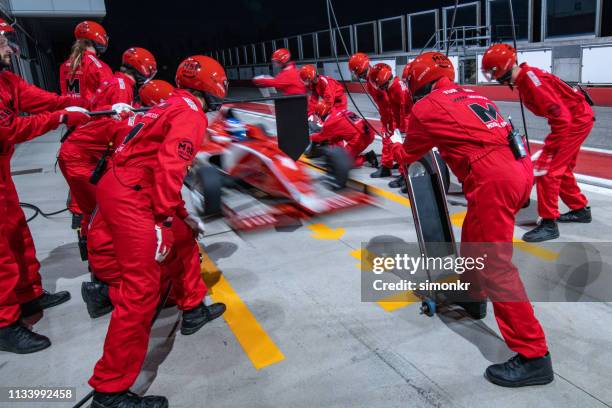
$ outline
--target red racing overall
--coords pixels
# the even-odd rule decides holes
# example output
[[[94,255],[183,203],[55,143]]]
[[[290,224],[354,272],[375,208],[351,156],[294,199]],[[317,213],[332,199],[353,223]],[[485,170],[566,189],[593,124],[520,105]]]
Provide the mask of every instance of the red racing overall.
[[[314,108],[320,98],[324,100],[331,108],[331,111],[347,109],[347,101],[343,86],[336,80],[330,77],[322,75],[318,75],[316,84],[313,84],[310,96],[308,102],[308,117],[314,113]]]
[[[59,127],[61,113],[55,111],[74,104],[76,99],[69,97],[63,97],[47,92],[27,83],[18,76],[8,71],[1,71],[0,76],[0,327],[8,326],[18,320],[20,313],[20,304],[33,300],[42,294],[41,277],[39,273],[40,265],[36,257],[35,246],[23,212],[19,204],[19,198],[11,176],[10,163],[15,144],[27,141]],[[31,113],[31,116],[19,116],[23,112]]]
[[[371,144],[374,139],[374,131],[367,124],[364,119],[358,116],[354,113],[345,109],[341,110],[332,111],[324,121],[322,129],[318,132],[311,135],[312,142],[320,143],[326,141],[333,145],[341,145],[354,160],[354,166],[358,167],[363,164],[365,159],[361,153]]]
[[[71,67],[72,63],[71,59],[66,60],[60,67],[59,78],[61,94],[66,96],[79,97],[90,103],[96,92],[102,85],[104,81],[112,76],[112,71],[109,66],[102,61],[92,51],[84,50],[81,61],[74,73]],[[73,192],[70,193],[71,199],[68,207],[72,214],[83,214],[73,196]]]
[[[396,77],[390,85],[386,92],[388,102],[389,118],[388,133],[391,134],[397,128],[401,133],[405,133],[405,124],[412,107],[412,98],[406,85],[400,78]],[[381,161],[382,166],[389,168],[393,167],[394,162],[390,144],[387,138],[384,137]]]
[[[253,79],[253,83],[257,86],[262,87],[274,87],[284,95],[299,95],[306,94],[306,88],[299,76],[299,71],[296,67],[294,62],[290,62],[273,78],[257,78]]]
[[[544,333],[529,302],[517,269],[512,263],[512,244],[516,214],[529,197],[533,181],[533,171],[529,157],[516,160],[507,142],[509,125],[499,113],[496,105],[487,98],[467,89],[462,88],[443,77],[436,83],[432,92],[415,104],[407,124],[407,135],[403,145],[397,143],[393,144],[394,156],[399,163],[407,164],[419,159],[433,147],[438,147],[440,154],[462,183],[468,204],[468,208],[461,234],[462,249],[472,243],[499,243],[502,249],[498,255],[488,259],[486,269],[478,276],[480,283],[470,295],[477,299],[487,296],[492,300],[496,319],[501,333],[510,349],[528,358],[543,357],[548,351]]]
[[[80,209],[83,216],[81,224],[81,235],[86,236],[90,217],[96,205],[96,186],[89,181],[93,171],[104,151],[108,149],[119,122],[111,117],[102,117],[75,129],[62,144],[59,154],[58,163],[63,174],[70,188],[72,198]],[[97,91],[91,103],[91,110],[107,110],[114,104],[120,102],[132,105],[134,97],[134,82],[130,77],[118,71],[113,77],[107,79]]]
[[[153,315],[160,298],[162,275],[162,268],[155,258],[157,242],[155,225],[168,217],[174,217],[182,205],[181,188],[185,174],[195,155],[196,147],[201,145],[207,125],[207,119],[200,102],[188,92],[180,89],[165,102],[156,106],[140,118],[122,145],[117,148],[110,168],[100,181],[97,191],[99,214],[109,228],[121,276],[119,294],[114,301],[114,308],[105,341],[103,355],[96,365],[89,383],[97,392],[118,392],[127,390],[134,382],[141,368],[146,354]]]
[[[582,209],[588,205],[587,198],[583,195],[578,186],[573,172],[581,145],[588,136],[594,124],[594,113],[582,94],[551,74],[523,63],[520,72],[515,81],[516,86],[527,108],[538,116],[547,118],[551,129],[550,134],[545,138],[542,156],[553,155],[546,175],[537,177],[538,215],[545,219],[557,219],[560,214],[558,208],[558,202],[559,196],[570,210]]]

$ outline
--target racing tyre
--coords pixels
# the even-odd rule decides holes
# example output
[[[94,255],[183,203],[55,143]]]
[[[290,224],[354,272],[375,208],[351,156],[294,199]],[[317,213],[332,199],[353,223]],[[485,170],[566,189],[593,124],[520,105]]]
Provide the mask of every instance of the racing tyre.
[[[450,186],[450,171],[444,160],[443,160],[440,155],[438,151],[434,152],[439,166],[441,171],[441,177],[442,179],[445,192],[448,194],[448,193]]]
[[[195,183],[194,188],[196,197],[198,194],[202,203],[194,203],[194,204],[201,216],[208,216],[221,214],[222,208],[222,198],[223,176],[215,167],[207,165],[200,165],[195,171]],[[196,202],[199,198],[195,198]]]
[[[324,149],[325,166],[327,173],[327,179],[331,188],[335,190],[341,189],[345,187],[349,177],[349,173],[353,165],[353,161],[351,158],[342,147],[332,147]]]

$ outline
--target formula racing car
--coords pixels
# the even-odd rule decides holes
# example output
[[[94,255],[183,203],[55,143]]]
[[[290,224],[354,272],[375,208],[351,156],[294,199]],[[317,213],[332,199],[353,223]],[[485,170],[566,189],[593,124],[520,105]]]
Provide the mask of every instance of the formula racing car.
[[[204,217],[223,214],[231,227],[238,230],[250,230],[282,225],[290,220],[301,219],[368,204],[373,202],[371,197],[361,192],[345,189],[352,164],[352,160],[342,148],[329,148],[324,151],[324,172],[317,173],[309,165],[299,161],[294,148],[292,157],[278,146],[280,137],[271,136],[262,125],[247,124],[239,118],[234,109],[224,107],[210,123],[205,142],[198,153],[191,173],[192,201],[197,211]],[[223,195],[231,195],[230,189],[256,198],[261,205],[251,205],[231,206],[224,202]],[[296,125],[294,134],[285,137],[306,138],[300,141],[292,140],[290,144],[300,143],[302,153],[308,143],[308,131],[304,114],[304,123]],[[303,125],[305,132],[297,131]]]

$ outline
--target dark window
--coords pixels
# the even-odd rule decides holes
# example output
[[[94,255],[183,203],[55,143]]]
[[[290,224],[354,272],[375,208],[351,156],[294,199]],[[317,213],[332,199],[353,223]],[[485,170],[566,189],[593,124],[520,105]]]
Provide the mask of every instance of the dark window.
[[[412,50],[420,50],[426,48],[433,48],[436,43],[435,32],[436,34],[436,21],[437,13],[431,13],[415,15],[410,17],[412,45],[411,43]]]
[[[255,43],[256,57],[256,62],[261,64],[266,62],[267,58],[268,57],[264,55],[262,43],[257,43],[256,45]]]
[[[311,34],[305,34],[307,35],[302,35],[302,43],[303,59],[314,59],[315,57],[314,46],[314,36]]]
[[[546,33],[548,37],[553,36],[566,36],[577,35],[594,34],[595,30],[596,8],[596,0],[546,0]]]
[[[458,37],[461,41],[463,38],[463,31],[462,27],[473,27],[478,26],[478,22],[477,9],[476,5],[468,5],[470,6],[459,7],[457,8],[455,20],[453,25],[453,20],[454,8],[452,7],[445,10],[446,17],[447,40],[452,38],[451,45]],[[477,34],[473,31],[467,30],[465,36],[469,38]],[[455,29],[451,38],[451,27],[455,27]]]
[[[288,48],[291,54],[292,59],[296,60],[299,59],[299,44],[298,37],[293,37],[288,39],[289,48]]]
[[[330,57],[332,54],[331,50],[330,35],[329,31],[323,31],[317,33],[318,42],[319,56],[322,57]]]
[[[337,51],[337,55],[342,56],[348,56],[351,52],[351,36],[350,27],[342,27],[339,31],[334,29],[335,35],[336,47]]]
[[[609,2],[603,2],[602,15],[602,23],[601,25],[602,29],[601,36],[612,36],[612,2],[608,1]]]
[[[367,24],[355,25],[356,29],[357,51],[367,53],[376,53],[375,44],[375,23],[369,23]]]
[[[402,51],[403,49],[403,44],[402,19],[400,18],[396,18],[380,22],[381,42],[381,52]]]
[[[252,64],[253,62],[253,54],[251,45],[248,45],[243,47],[244,49],[243,56],[244,54],[244,64]]]
[[[513,38],[511,21],[508,0],[490,0],[490,19],[492,40],[495,42],[508,41]],[[516,35],[518,40],[528,40],[528,34],[529,0],[513,0],[513,10],[514,14]]]
[[[280,40],[275,40],[276,49],[285,48],[286,48],[285,43],[283,39],[278,39]]]

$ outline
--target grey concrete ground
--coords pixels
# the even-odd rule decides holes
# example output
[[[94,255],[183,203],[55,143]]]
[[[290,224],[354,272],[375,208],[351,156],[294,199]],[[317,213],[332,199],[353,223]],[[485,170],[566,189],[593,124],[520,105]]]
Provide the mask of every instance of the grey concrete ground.
[[[489,364],[507,359],[512,354],[501,339],[492,313],[477,323],[452,310],[430,318],[419,315],[417,303],[389,311],[380,304],[361,302],[360,268],[353,252],[374,239],[388,236],[414,243],[416,237],[410,209],[395,195],[379,198],[377,205],[306,221],[293,228],[237,235],[220,220],[210,223],[203,243],[209,256],[285,359],[257,370],[235,336],[235,322],[217,320],[189,338],[174,332],[179,314],[173,309],[165,310],[155,326],[145,368],[133,390],[168,396],[172,407],[487,407],[612,407],[612,310],[609,303],[534,303],[536,313],[546,331],[555,369],[555,381],[548,386],[506,390],[485,381],[483,371]],[[52,290],[70,290],[74,297],[69,303],[47,311],[33,329],[50,337],[54,346],[42,352],[23,356],[0,353],[0,386],[75,386],[79,398],[89,392],[87,380],[101,352],[109,317],[90,321],[79,295],[80,282],[89,278],[85,264],[79,261],[74,232],[69,229],[69,218],[64,214],[50,219],[37,218],[30,224],[39,253],[45,288]],[[64,208],[67,187],[61,176],[52,170],[59,137],[54,133],[20,146],[13,160],[13,170],[42,169],[42,173],[14,176],[22,200],[39,206],[46,211]],[[609,241],[612,236],[612,191],[586,185],[596,223],[560,226],[564,242]],[[340,238],[332,240],[315,239],[309,226],[315,223],[345,230]],[[355,171],[352,177],[385,189],[386,180],[369,180],[369,167]],[[1,407],[72,406],[64,403],[0,403]],[[514,259],[519,266],[533,255],[517,249]],[[253,332],[251,353],[257,353],[258,331]],[[452,215],[466,211],[460,204],[449,207]],[[518,225],[514,235],[519,238],[529,225]],[[534,213],[522,214],[522,220],[533,221]]]

